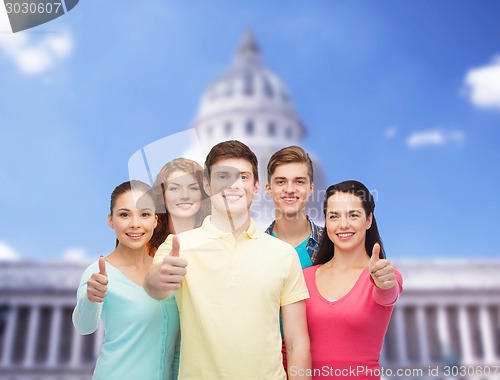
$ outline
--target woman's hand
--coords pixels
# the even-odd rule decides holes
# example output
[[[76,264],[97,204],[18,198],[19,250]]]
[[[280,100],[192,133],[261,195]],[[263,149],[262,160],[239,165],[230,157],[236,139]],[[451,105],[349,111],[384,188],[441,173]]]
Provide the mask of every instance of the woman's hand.
[[[106,295],[107,289],[108,279],[106,271],[105,258],[101,256],[99,260],[99,273],[94,273],[88,281],[87,284],[87,298],[92,302],[97,302],[102,303]]]
[[[378,288],[385,289],[389,289],[393,287],[396,283],[396,278],[394,268],[387,259],[380,259],[380,245],[377,243],[375,243],[370,260],[369,269],[372,278],[375,284]]]

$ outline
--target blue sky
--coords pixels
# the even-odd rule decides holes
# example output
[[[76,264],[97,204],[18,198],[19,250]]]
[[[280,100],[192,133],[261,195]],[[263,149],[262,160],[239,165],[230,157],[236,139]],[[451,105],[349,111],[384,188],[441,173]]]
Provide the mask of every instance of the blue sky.
[[[389,256],[398,259],[469,258],[498,258],[500,253],[500,175],[500,3],[495,0],[344,0],[270,2],[190,1],[104,2],[85,0],[63,17],[25,32],[13,34],[6,32],[5,15],[0,15],[0,203],[2,217],[0,232],[0,256],[36,260],[99,256],[113,250],[114,234],[106,225],[110,193],[116,185],[128,179],[127,161],[138,149],[164,137],[188,129],[195,118],[201,94],[214,79],[229,67],[235,50],[245,29],[252,29],[261,47],[264,64],[286,83],[308,132],[303,145],[319,157],[327,169],[328,183],[357,178],[377,193],[376,215]]]

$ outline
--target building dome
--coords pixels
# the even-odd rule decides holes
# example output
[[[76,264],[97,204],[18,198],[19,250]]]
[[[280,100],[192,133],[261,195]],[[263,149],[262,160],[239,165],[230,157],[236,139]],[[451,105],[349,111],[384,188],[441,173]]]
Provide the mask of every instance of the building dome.
[[[252,33],[248,30],[244,35],[235,55],[233,65],[210,85],[203,94],[194,126],[200,138],[210,147],[220,141],[235,138],[251,145],[255,142],[265,140],[287,141],[291,144],[298,144],[305,134],[305,130],[297,115],[289,93],[281,80],[273,73],[262,65],[260,50]]]
[[[265,194],[265,184],[267,180],[267,164],[272,154],[284,147],[294,145],[301,146],[306,130],[297,113],[286,86],[275,74],[263,66],[259,47],[252,33],[248,30],[244,35],[235,55],[232,66],[208,87],[202,95],[198,112],[193,126],[196,131],[197,143],[191,151],[196,152],[200,150],[205,154],[217,143],[228,140],[239,140],[248,145],[257,156],[259,163],[259,176],[262,189],[253,201],[253,209],[258,210],[253,216],[260,228],[265,228],[270,221],[274,219],[274,205],[272,199]],[[322,192],[315,191],[307,207],[308,214],[316,221],[322,221]],[[315,155],[309,152],[314,164],[314,176],[315,188],[319,190],[325,187],[325,172]]]

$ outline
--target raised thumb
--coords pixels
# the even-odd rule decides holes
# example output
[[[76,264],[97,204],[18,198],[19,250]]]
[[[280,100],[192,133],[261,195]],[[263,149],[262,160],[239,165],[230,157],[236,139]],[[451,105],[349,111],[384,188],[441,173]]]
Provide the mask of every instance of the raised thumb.
[[[180,245],[180,243],[178,238],[175,234],[173,237],[172,244],[172,248],[170,254],[170,256],[179,257]]]
[[[99,273],[103,275],[107,276],[106,269],[106,262],[104,257],[102,256],[101,256],[98,263],[99,265]]]

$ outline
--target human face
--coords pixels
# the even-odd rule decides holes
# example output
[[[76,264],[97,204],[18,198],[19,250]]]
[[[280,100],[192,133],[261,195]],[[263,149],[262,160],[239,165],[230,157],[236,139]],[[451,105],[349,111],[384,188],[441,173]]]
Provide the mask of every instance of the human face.
[[[306,164],[302,163],[290,163],[277,166],[270,179],[270,183],[266,185],[266,193],[273,198],[276,212],[282,214],[286,217],[293,218],[304,211],[310,196],[313,190],[313,185],[310,180]]]
[[[236,158],[230,158],[217,161],[211,168],[210,183],[206,186],[207,193],[211,194],[212,205],[213,211],[227,215],[228,211],[233,216],[248,213],[254,195],[258,192],[259,186],[259,182],[255,180],[250,162],[244,159]]]
[[[372,221],[372,214],[367,216],[362,206],[361,199],[351,193],[337,192],[328,198],[326,214],[326,226],[328,236],[335,246],[335,252],[346,252],[355,253],[362,252],[366,253],[365,248],[366,230],[370,228]]]
[[[144,192],[135,190],[133,191],[128,191],[122,194],[117,198],[112,214],[108,215],[108,225],[115,230],[116,237],[119,242],[119,246],[125,247],[131,250],[139,250],[144,249],[151,238],[154,230],[157,224],[157,217],[154,211],[154,202],[150,195],[143,196]]]
[[[199,210],[202,195],[200,186],[194,175],[181,171],[175,171],[168,176],[166,181],[164,194],[165,202],[168,212],[172,218],[194,218]]]

